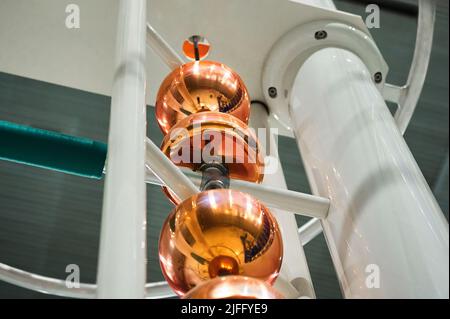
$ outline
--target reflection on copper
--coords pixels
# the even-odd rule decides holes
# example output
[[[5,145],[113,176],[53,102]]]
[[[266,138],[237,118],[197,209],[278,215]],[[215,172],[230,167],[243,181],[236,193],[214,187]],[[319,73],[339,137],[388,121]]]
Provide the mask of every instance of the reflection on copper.
[[[203,37],[198,35],[195,35],[184,41],[183,44],[182,49],[185,56],[189,59],[193,61],[193,60],[197,60],[195,50],[194,37],[196,37],[198,52],[198,60],[201,60],[207,57],[211,47],[209,43],[206,38]]]
[[[176,165],[189,168],[195,171],[200,167],[202,163],[208,162],[207,158],[212,157],[220,158],[222,162],[227,166],[231,178],[243,180],[258,183],[262,181],[264,170],[264,160],[259,143],[253,131],[248,128],[244,123],[230,115],[214,112],[205,112],[191,115],[178,123],[172,129],[164,138],[162,144],[161,149]],[[209,144],[207,151],[203,149]]]
[[[215,277],[237,274],[257,278],[272,284],[278,275],[282,259],[282,244],[280,231],[274,218],[265,206],[249,195],[229,189],[218,189],[199,193],[181,203],[168,217],[163,226],[159,243],[160,266],[167,281],[177,294],[182,295],[200,283]]]
[[[227,166],[230,178],[242,180],[257,183],[261,183],[264,176],[264,158],[258,140],[255,135],[253,130],[250,130],[246,124],[231,115],[217,112],[204,112],[193,114],[177,123],[164,138],[160,149],[178,166],[188,168],[194,171],[198,170],[203,163],[208,161],[204,156],[217,158]],[[179,204],[177,198],[167,187],[163,187],[164,192],[172,203]],[[204,151],[207,144],[210,151]],[[218,135],[218,140],[214,137]]]
[[[158,93],[155,108],[157,121],[163,133],[167,134],[171,128],[178,122],[191,114],[207,111],[212,111],[230,114],[238,118],[245,123],[248,123],[250,104],[247,89],[237,73],[228,67],[220,63],[209,61],[195,61],[181,66],[170,73],[162,83]]]
[[[208,269],[210,278],[214,278],[220,276],[235,275],[239,274],[239,266],[235,258],[228,256],[224,255],[220,255],[213,258],[209,263]]]
[[[194,288],[185,295],[184,294],[183,299],[284,299],[283,295],[277,291],[271,286],[265,282],[257,279],[243,276],[227,276],[225,277],[221,277],[209,280],[201,284]]]

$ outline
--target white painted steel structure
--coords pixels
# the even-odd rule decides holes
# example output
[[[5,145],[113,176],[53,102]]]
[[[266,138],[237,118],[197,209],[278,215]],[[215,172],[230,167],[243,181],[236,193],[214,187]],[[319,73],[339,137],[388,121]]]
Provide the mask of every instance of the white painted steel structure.
[[[328,198],[303,193],[281,188],[274,185],[257,184],[245,181],[237,180],[230,180],[230,188],[247,193],[261,200],[266,206],[286,212],[290,214],[294,214],[321,219],[326,217],[328,213],[330,202]],[[146,182],[150,184],[163,186],[166,185],[176,194],[186,194],[178,196],[185,199],[193,190],[192,185],[199,187],[201,180],[201,175],[184,169],[179,170],[173,163],[162,158],[161,154],[151,154],[147,159],[147,171]],[[162,178],[158,177],[152,172],[159,170],[159,175],[165,178],[178,181],[174,184],[161,182]],[[152,157],[158,159],[157,161],[151,161]],[[181,172],[186,176],[179,175]],[[148,140],[148,143],[154,144]],[[147,149],[147,155],[150,150]]]
[[[313,218],[310,220],[298,229],[299,237],[301,242],[303,246],[307,244],[322,232],[321,220],[316,218]]]
[[[398,104],[398,109],[395,114],[395,119],[400,131],[404,134],[408,126],[419,100],[426,77],[432,49],[437,0],[418,0],[419,8],[418,23],[414,55],[412,63],[406,84],[400,87],[391,84],[387,84],[384,89],[384,97],[388,100]]]
[[[27,289],[40,292],[46,294],[59,296],[63,297],[85,299],[97,298],[97,284],[92,284],[80,283],[78,287],[68,287],[67,283],[65,280],[43,276],[25,271],[0,263],[0,280],[4,281],[13,285]],[[145,298],[150,299],[162,298],[176,296],[172,289],[168,286],[166,282],[154,282],[145,284]]]
[[[262,77],[262,85],[265,99],[269,104],[272,115],[282,127],[290,131],[293,131],[291,114],[288,109],[289,99],[293,82],[299,68],[313,53],[327,47],[340,47],[353,52],[362,58],[373,75],[379,72],[385,77],[388,71],[388,67],[376,44],[368,33],[350,24],[334,20],[320,20],[301,24],[282,36],[273,46],[265,62]],[[276,96],[270,95],[270,88],[276,88],[277,92]],[[382,88],[385,81],[381,81],[378,85]],[[317,36],[319,32],[323,33],[322,37]]]
[[[186,176],[185,176],[181,170],[177,168],[167,156],[163,153],[160,150],[148,137],[146,140],[146,166],[161,185],[169,185],[170,189],[179,200],[184,200],[194,195],[199,192],[199,188]],[[149,172],[147,174],[146,180],[148,180]]]
[[[374,85],[371,74],[362,61],[355,55],[345,50],[329,48],[319,51],[308,59],[298,73],[291,95],[291,112],[296,136],[310,184],[314,194],[330,198],[331,202],[329,214],[322,222],[325,234],[343,292],[346,298],[449,298],[449,232],[448,225],[435,199],[404,140],[379,91]],[[367,282],[369,268],[372,264],[379,267],[380,286],[374,289]]]
[[[120,0],[117,38],[116,70],[112,95],[106,177],[104,191],[98,270],[98,284],[97,297],[102,298],[141,298],[145,297],[146,267],[146,200],[145,167],[146,117],[145,90],[146,86],[145,61],[146,39],[146,0]]]
[[[183,59],[179,56],[157,32],[151,25],[147,23],[147,43],[153,51],[157,53],[158,55],[163,61],[170,69],[174,69],[184,63]]]
[[[315,294],[304,250],[297,233],[297,225],[294,214],[275,208],[271,211],[275,216],[280,227],[283,243],[283,261],[278,282],[282,279],[294,286],[298,293],[296,296],[290,296],[286,295],[287,289],[283,289],[286,297],[303,297],[315,298]],[[262,142],[265,147],[265,155],[272,161],[277,161],[270,164],[277,168],[274,172],[270,172],[264,176],[263,185],[265,184],[278,189],[287,189],[287,186],[279,157],[277,140],[270,128],[268,110],[264,106],[252,102],[251,109],[250,125],[256,130],[261,128],[265,130],[265,141]],[[266,200],[265,196],[255,196],[256,198]],[[283,202],[283,196],[277,199]],[[297,206],[296,211],[300,208]]]
[[[401,90],[383,84],[387,67],[373,40],[355,16],[304,7],[310,16],[316,14],[319,20],[307,23],[286,33],[272,52],[264,68],[262,91],[266,94],[266,85],[275,85],[286,89],[279,92],[283,101],[273,112],[284,122],[283,129],[294,129],[314,196],[287,190],[282,172],[266,176],[265,186],[233,180],[230,187],[250,193],[272,207],[281,226],[285,247],[285,261],[277,286],[290,297],[314,297],[310,275],[302,247],[321,231],[321,221],[345,298],[403,298],[407,297],[448,298],[449,291],[448,264],[448,225],[401,135],[410,119],[422,85],[428,62],[431,40],[415,46],[428,55],[416,55],[407,85]],[[120,0],[116,68],[112,95],[111,116],[97,284],[80,284],[80,288],[69,289],[62,280],[32,274],[0,263],[0,279],[22,287],[62,296],[81,298],[160,298],[174,295],[165,282],[146,284],[146,222],[145,181],[167,185],[181,200],[197,192],[198,179],[188,177],[172,164],[145,135],[145,55],[146,41],[172,70],[183,61],[168,44],[147,22],[145,0]],[[430,20],[434,19],[434,1],[421,0],[419,23],[425,30],[430,30]],[[255,108],[252,115],[255,126],[266,127],[274,123],[261,108]],[[403,105],[396,118],[400,129],[388,111],[380,91],[387,97]],[[368,265],[376,265],[380,271],[380,287],[367,286]],[[315,217],[297,232],[293,213]],[[331,0],[296,0],[334,10]],[[319,43],[312,32],[326,30],[329,36]],[[374,80],[376,70],[384,76],[376,87]],[[424,38],[424,32],[418,32],[418,40]],[[303,47],[309,48],[295,57]],[[276,149],[271,154],[278,160]],[[271,97],[265,96],[270,107]],[[282,107],[290,113],[279,112]]]
[[[405,85],[401,86],[385,83],[382,89],[383,97],[388,101],[396,103],[398,107],[394,117],[401,132],[404,134],[408,126],[418,102],[426,77],[432,49],[436,9],[436,0],[419,0],[418,3],[418,23],[414,55],[407,82]],[[320,224],[320,220],[314,219],[299,229],[301,240],[304,245],[322,232],[322,228]],[[325,0],[316,4],[326,8],[335,9],[334,5],[328,0]],[[297,54],[303,50],[299,48],[294,54]],[[349,45],[348,47],[351,51],[356,53]]]

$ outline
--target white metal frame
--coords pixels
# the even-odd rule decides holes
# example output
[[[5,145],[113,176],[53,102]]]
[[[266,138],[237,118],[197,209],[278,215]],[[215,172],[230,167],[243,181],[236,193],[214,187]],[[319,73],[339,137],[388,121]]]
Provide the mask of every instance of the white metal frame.
[[[121,0],[120,5],[117,44],[117,66],[112,101],[111,120],[99,259],[98,284],[80,284],[80,288],[67,288],[65,281],[29,273],[0,263],[0,279],[22,287],[56,295],[79,298],[160,298],[174,295],[165,282],[145,284],[146,240],[145,182],[167,186],[182,200],[198,192],[198,177],[189,173],[185,174],[170,161],[145,135],[145,45],[149,44],[172,70],[184,62],[167,43],[146,21],[145,12],[146,0]],[[288,73],[287,69],[297,70],[314,53],[328,47],[339,47],[354,53],[363,61],[362,65],[369,69],[370,81],[366,81],[367,87],[373,86],[373,74],[380,71],[383,76],[377,84],[383,88],[387,66],[370,36],[352,26],[336,21],[319,21],[304,25],[292,31],[279,41],[291,50],[274,50],[272,63],[267,63],[263,78],[263,86],[290,87],[294,82],[293,92],[281,96],[279,103],[280,109],[288,107],[287,99],[305,98],[295,77],[302,77],[300,73]],[[328,198],[280,189],[280,184],[268,186],[233,180],[230,187],[249,193],[262,200],[271,208],[275,208],[282,227],[287,227],[286,221],[294,218],[289,212],[309,216],[314,218],[298,230],[299,236],[295,235],[295,240],[304,245],[321,232],[321,220],[332,243],[330,250],[335,260],[342,261],[338,247],[334,247],[336,234],[327,219],[331,203]],[[384,86],[385,98],[398,103],[400,107],[396,115],[397,122],[403,132],[408,124],[422,88],[429,59],[432,41],[424,35],[432,31],[435,12],[435,2],[420,0],[419,29],[416,44],[416,52],[407,85],[399,89],[390,85]],[[288,286],[295,286],[300,296],[315,297],[306,263],[301,245],[293,245],[303,266],[293,271],[293,260],[289,262],[290,271],[284,274]],[[432,207],[437,213],[425,219],[432,224],[435,236],[426,236],[428,247],[440,246],[431,251],[437,259],[442,258],[441,246],[446,234],[448,251],[448,227],[438,219],[439,208],[433,203]],[[417,176],[414,194],[433,200],[431,194],[423,190],[427,187],[412,162],[408,162]],[[338,274],[347,297],[355,296],[345,270],[337,265]],[[332,195],[320,190],[318,179],[307,158],[307,171],[314,193]],[[298,104],[291,112],[300,147],[304,147],[303,137],[298,135],[303,130],[299,128]],[[312,36],[314,31],[326,31],[329,37],[321,39]],[[310,291],[297,282],[299,278],[311,284]],[[438,296],[445,296],[445,287],[435,290]],[[323,1],[329,8],[334,8],[331,1]],[[300,42],[305,49],[298,53]],[[287,127],[293,128],[288,116]],[[276,113],[280,117],[286,120],[282,112]],[[289,253],[290,261],[297,254]],[[405,151],[399,159],[407,157]],[[437,287],[438,283],[434,281],[432,287]],[[293,240],[291,230],[289,242]],[[292,69],[292,62],[298,67]],[[269,101],[274,97],[266,96]]]
[[[400,131],[404,134],[412,117],[420,97],[425,81],[431,55],[435,22],[436,6],[436,0],[419,0],[419,9],[417,33],[413,60],[411,66],[406,84],[400,87],[390,84],[386,84],[384,90],[383,94],[386,100],[397,103],[398,108],[395,114],[395,119]]]
[[[419,10],[417,32],[413,59],[406,84],[402,86],[397,86],[386,82],[382,90],[383,96],[386,101],[397,103],[398,108],[395,113],[394,117],[398,127],[402,134],[404,134],[411,120],[416,107],[424,85],[430,60],[433,42],[436,8],[437,0],[418,0]],[[299,234],[304,245],[308,243],[323,231],[319,219],[313,219],[299,229]]]
[[[271,208],[279,209],[283,211],[304,216],[317,218],[321,219],[326,218],[330,204],[330,200],[326,198],[280,188],[273,186],[262,185],[239,180],[230,180],[230,188],[238,190],[249,194],[259,199],[266,205]],[[168,160],[167,163],[161,157],[161,161],[151,161],[148,156],[146,165],[148,169],[147,173],[146,182],[154,185],[167,186],[176,194],[182,194],[180,189],[189,189],[200,185],[201,177],[197,174],[190,171],[181,170]],[[159,170],[164,171],[167,176],[178,176],[176,179],[177,183],[165,183],[152,172]],[[182,198],[186,198],[192,195],[178,197]],[[190,194],[190,190],[185,194]],[[153,143],[149,140],[148,143]],[[156,153],[151,156],[155,156]]]
[[[25,271],[0,263],[0,280],[16,286],[46,294],[59,296],[63,297],[85,299],[92,299],[97,297],[97,290],[98,286],[95,284],[80,283],[78,287],[69,287],[65,280],[43,276]],[[176,295],[166,282],[155,282],[145,284],[145,298],[151,299],[171,297]]]
[[[304,250],[297,233],[297,225],[295,215],[284,210],[279,207],[272,207],[271,211],[274,215],[279,225],[281,232],[283,244],[283,262],[275,286],[278,290],[282,292],[286,298],[297,298],[302,297],[315,298],[315,292]],[[288,192],[284,174],[278,152],[278,146],[276,137],[274,133],[270,128],[269,119],[269,114],[266,106],[256,103],[252,103],[251,108],[250,124],[255,130],[264,129],[266,134],[262,138],[266,156],[273,161],[277,161],[276,165],[276,170],[264,175],[263,186],[268,185],[274,190],[263,193],[257,191],[252,193],[255,197],[266,202],[276,203],[289,202],[284,195],[278,195],[283,192]],[[306,201],[292,201],[292,203],[297,203],[296,207],[289,207],[291,211],[298,211],[305,212],[304,205],[299,206]],[[323,200],[324,206],[324,212],[328,213],[329,205],[329,200]],[[289,295],[289,291],[294,291],[294,294]],[[314,199],[314,201],[319,203],[320,199]],[[258,188],[253,186],[252,188],[258,191]],[[311,211],[315,210],[318,206],[315,206]],[[279,190],[274,193],[275,189]],[[313,202],[313,200],[306,202]]]
[[[299,25],[284,35],[274,44],[264,65],[262,80],[262,85],[265,99],[269,105],[272,115],[278,123],[286,129],[292,131],[291,117],[288,106],[292,86],[297,72],[305,61],[313,54],[325,48],[332,47],[342,48],[353,52],[363,60],[373,75],[378,73],[382,74],[382,80],[377,85],[381,91],[388,71],[388,67],[376,44],[368,33],[345,22],[330,20],[314,21]],[[274,88],[278,91],[276,95],[271,95],[270,88]],[[323,36],[317,36],[321,32]]]
[[[370,71],[357,56],[346,50],[331,48],[316,52],[302,67],[295,81],[291,97],[291,113],[298,144],[313,194],[332,198],[328,217],[321,221],[326,239],[345,298],[448,298],[449,290],[449,239],[448,224],[427,183],[405,142],[378,89],[374,86]]]
[[[120,0],[116,52],[116,68],[112,94],[106,175],[104,190],[97,282],[98,282],[97,297],[102,298],[143,298],[145,294],[146,270],[146,200],[145,169],[146,107],[145,98],[146,76],[145,68],[146,36],[146,0]]]

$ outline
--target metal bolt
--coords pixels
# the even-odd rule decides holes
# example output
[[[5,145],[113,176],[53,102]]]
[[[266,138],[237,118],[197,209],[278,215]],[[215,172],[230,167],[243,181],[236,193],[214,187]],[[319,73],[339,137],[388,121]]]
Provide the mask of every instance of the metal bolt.
[[[276,98],[277,96],[277,89],[275,87],[271,87],[268,89],[268,93],[271,98]]]
[[[381,83],[383,79],[383,76],[381,72],[378,72],[374,74],[374,79],[375,83]]]
[[[324,30],[320,30],[321,31],[317,31],[315,34],[315,38],[318,40],[321,40],[327,38],[327,32]]]

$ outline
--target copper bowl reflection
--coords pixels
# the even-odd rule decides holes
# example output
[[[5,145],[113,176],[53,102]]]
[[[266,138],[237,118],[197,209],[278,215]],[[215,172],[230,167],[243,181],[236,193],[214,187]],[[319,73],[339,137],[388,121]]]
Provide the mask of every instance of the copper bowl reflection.
[[[212,111],[231,114],[245,123],[248,123],[250,107],[248,92],[243,82],[237,73],[223,64],[217,62],[207,61],[195,61],[181,66],[170,73],[162,83],[157,95],[155,108],[157,121],[163,133],[167,134],[171,128],[178,122],[191,114],[207,111]]]
[[[164,223],[160,236],[159,247],[159,257],[162,271],[167,281],[177,294],[183,295],[197,285],[212,278],[230,275],[241,275],[257,278],[266,282],[272,284],[278,275],[282,259],[282,241],[280,231],[276,221],[267,208],[254,198],[247,194],[229,189],[218,189],[199,193],[181,203],[168,217]]]
[[[202,163],[209,162],[209,158],[218,158],[227,166],[231,178],[243,180],[258,183],[262,181],[264,174],[264,159],[259,142],[253,131],[248,128],[246,124],[230,115],[214,112],[205,112],[191,115],[176,124],[164,138],[160,149],[178,166],[186,167],[194,171],[198,169]],[[203,150],[208,144],[208,150]]]
[[[183,296],[183,299],[284,299],[284,296],[267,283],[258,279],[242,276],[228,276],[226,277],[220,277],[212,279],[197,286]]]
[[[242,180],[257,183],[261,183],[264,176],[264,159],[259,142],[253,131],[248,128],[246,124],[231,115],[215,112],[204,112],[193,114],[177,123],[164,138],[160,149],[178,166],[188,168],[194,171],[198,170],[202,163],[209,162],[208,158],[218,159],[227,166],[230,178]],[[167,187],[163,187],[163,191],[172,203],[179,204],[177,198]],[[205,152],[203,151],[207,144],[211,151]]]

